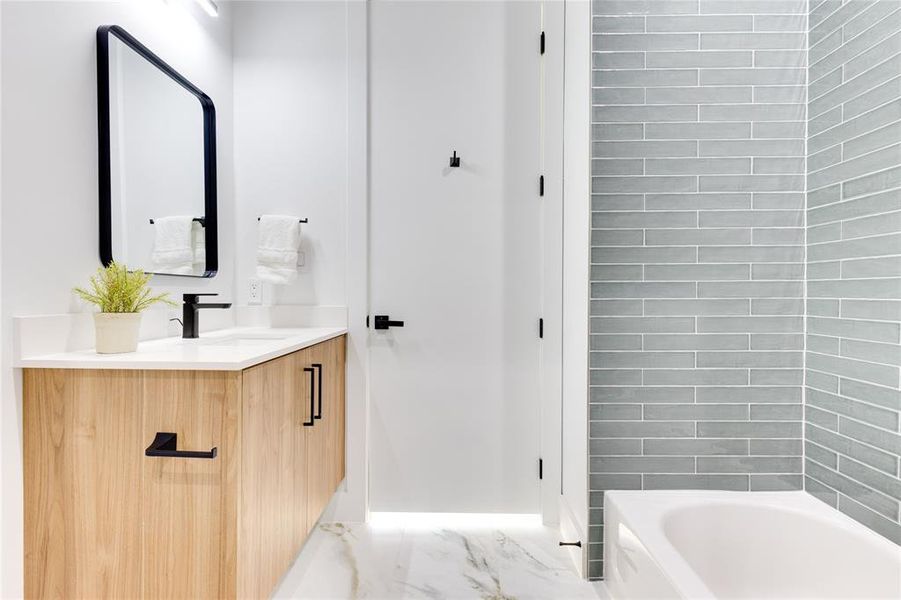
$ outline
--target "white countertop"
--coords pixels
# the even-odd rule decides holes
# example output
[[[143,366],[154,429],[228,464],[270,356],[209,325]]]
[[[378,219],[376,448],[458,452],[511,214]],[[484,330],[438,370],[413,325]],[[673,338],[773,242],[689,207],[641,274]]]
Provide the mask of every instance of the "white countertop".
[[[241,370],[316,344],[346,333],[346,328],[336,327],[318,327],[314,328],[231,328],[203,334],[197,339],[167,338],[140,342],[136,352],[119,354],[97,354],[93,349],[20,358],[15,366],[24,368],[106,369],[147,370],[201,370],[232,371]]]

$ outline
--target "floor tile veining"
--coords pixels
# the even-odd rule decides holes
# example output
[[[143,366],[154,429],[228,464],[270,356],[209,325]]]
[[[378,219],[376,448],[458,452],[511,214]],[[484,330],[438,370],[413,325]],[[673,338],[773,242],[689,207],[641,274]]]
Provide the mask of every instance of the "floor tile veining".
[[[511,600],[597,598],[595,588],[577,575],[567,556],[557,545],[557,537],[551,529],[542,527],[525,529],[464,529],[380,528],[360,523],[325,523],[317,527],[297,561],[286,576],[276,594],[275,598],[348,598],[394,599],[399,598]]]

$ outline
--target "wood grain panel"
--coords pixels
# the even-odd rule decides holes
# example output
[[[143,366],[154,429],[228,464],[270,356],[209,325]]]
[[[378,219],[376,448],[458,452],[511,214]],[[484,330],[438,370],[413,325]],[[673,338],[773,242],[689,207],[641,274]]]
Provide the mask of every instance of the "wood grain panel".
[[[309,422],[314,413],[311,408],[310,399],[313,390],[310,377],[303,369],[309,367],[312,362],[309,349],[305,349],[291,355],[293,373],[295,374],[295,383],[292,393],[292,401],[294,405],[296,418],[293,446],[294,472],[294,496],[293,509],[296,527],[293,544],[295,553],[299,552],[302,547],[313,524],[309,517],[308,510],[308,483],[306,457],[307,436],[313,431],[302,423]]]
[[[324,418],[314,420],[315,426],[305,428],[304,439],[304,459],[306,470],[306,508],[307,520],[311,528],[315,524],[327,504],[331,494],[328,489],[329,473],[329,459],[324,450],[327,438],[328,419]],[[302,356],[302,361],[306,366],[317,363],[323,365],[323,385],[329,369],[326,343],[322,343],[307,349]],[[323,417],[327,412],[327,392],[323,389]],[[318,388],[317,390],[317,410],[318,408]],[[319,381],[317,372],[317,386]]]
[[[238,593],[240,597],[267,598],[295,557],[297,521],[295,509],[295,439],[298,426],[295,397],[297,384],[293,358],[289,355],[245,370],[243,375],[241,497]]]
[[[223,445],[230,450],[221,456],[223,475],[222,505],[220,531],[224,533],[220,549],[220,581],[218,598],[229,599],[238,597],[238,575],[240,567],[238,560],[239,539],[239,524],[242,457],[243,457],[243,372],[226,374],[226,387],[227,399],[223,420]]]
[[[215,459],[143,457],[142,483],[143,497],[143,598],[211,598],[219,596],[221,587],[228,587],[221,579],[220,565],[225,546],[235,546],[228,538],[236,532],[224,519],[229,486],[226,480],[229,470],[222,465],[230,462],[233,450],[226,441],[234,435],[226,429],[235,421],[226,417],[230,406],[238,403],[236,379],[241,376],[236,373],[192,371],[145,371],[142,446],[148,446],[157,432],[177,432],[179,450],[208,450],[217,446],[218,453]]]
[[[328,410],[328,416],[329,420],[325,450],[331,460],[329,467],[331,478],[329,488],[333,494],[345,477],[345,421],[346,415],[345,382],[346,336],[341,336],[327,342],[326,348],[328,355],[327,363],[329,367],[327,384]]]
[[[25,593],[28,598],[134,598],[140,595],[141,566],[140,521],[142,499],[140,490],[141,444],[141,373],[133,371],[87,371],[26,369],[23,376],[24,396],[24,473]]]
[[[337,387],[337,396],[339,404],[340,448],[339,473],[339,481],[344,481],[346,477],[347,453],[347,395],[346,386],[347,376],[346,372],[347,356],[347,337],[342,335],[340,339],[339,366],[340,370],[339,375],[339,381]]]

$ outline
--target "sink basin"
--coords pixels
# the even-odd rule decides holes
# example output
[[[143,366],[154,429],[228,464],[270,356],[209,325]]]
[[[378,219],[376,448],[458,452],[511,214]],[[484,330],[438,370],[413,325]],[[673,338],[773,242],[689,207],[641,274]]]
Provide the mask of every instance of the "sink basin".
[[[255,346],[268,344],[273,342],[287,339],[287,336],[271,336],[259,334],[249,334],[245,335],[237,335],[220,338],[201,339],[200,343],[204,345],[231,346],[241,347],[246,346]]]

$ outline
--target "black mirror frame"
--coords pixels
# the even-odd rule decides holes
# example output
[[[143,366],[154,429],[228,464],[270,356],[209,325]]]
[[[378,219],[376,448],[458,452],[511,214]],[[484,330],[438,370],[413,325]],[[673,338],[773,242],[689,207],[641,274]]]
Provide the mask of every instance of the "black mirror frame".
[[[112,227],[109,94],[109,36],[113,35],[196,97],[201,104],[203,117],[204,173],[204,185],[206,265],[203,275],[180,275],[168,273],[154,273],[160,275],[209,278],[215,276],[218,271],[217,186],[215,108],[210,98],[121,27],[114,25],[104,25],[97,28],[97,68],[99,165],[99,226],[100,258],[103,265],[107,266],[113,261],[112,250]]]

